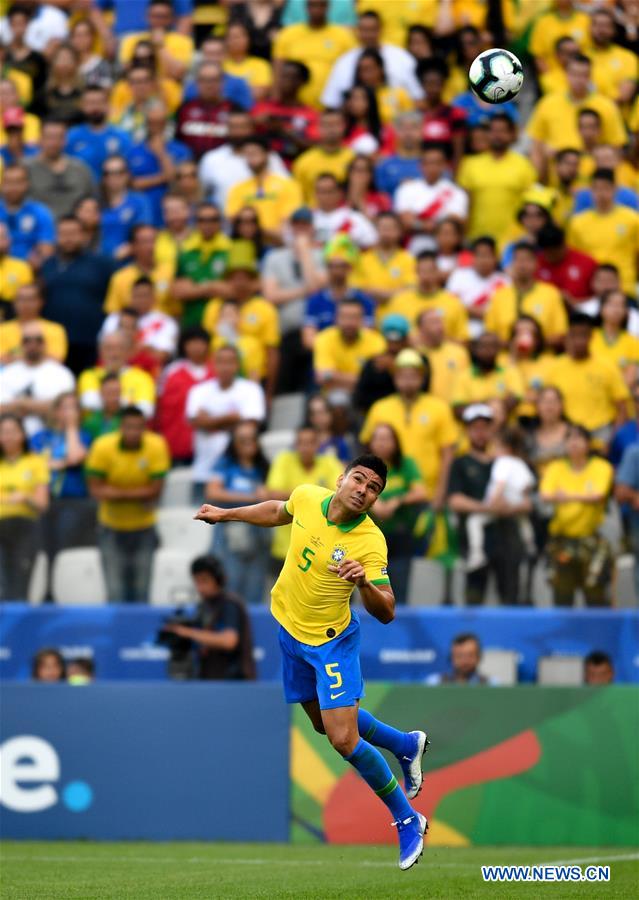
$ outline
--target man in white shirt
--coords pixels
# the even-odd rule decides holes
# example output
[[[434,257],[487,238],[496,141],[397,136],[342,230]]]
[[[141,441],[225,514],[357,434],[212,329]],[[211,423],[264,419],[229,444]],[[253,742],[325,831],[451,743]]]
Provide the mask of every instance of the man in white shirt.
[[[334,64],[321,96],[322,106],[329,108],[340,108],[343,102],[343,96],[353,85],[357,63],[362,52],[367,49],[373,49],[379,52],[383,60],[388,85],[392,87],[403,87],[415,101],[423,98],[423,91],[415,74],[416,60],[409,52],[395,45],[381,42],[381,20],[375,11],[365,11],[358,18],[357,35],[360,46],[340,56]]]
[[[228,113],[228,141],[221,146],[204,154],[199,164],[198,177],[208,199],[221,209],[225,208],[228,192],[235,184],[251,178],[252,174],[241,147],[245,140],[254,134],[253,122],[249,113],[237,111]],[[290,173],[278,153],[269,152],[267,173],[290,177]]]
[[[31,50],[41,53],[45,51],[50,42],[63,40],[67,37],[69,29],[67,16],[59,9],[52,5],[37,3],[28,4],[33,10],[32,16],[27,27],[25,35],[25,43]],[[13,36],[8,17],[4,17],[0,22],[0,43],[7,44],[12,40]]]
[[[434,232],[438,222],[447,217],[454,217],[464,224],[467,218],[469,205],[467,193],[444,176],[448,165],[447,152],[444,145],[431,144],[425,146],[422,152],[421,161],[422,178],[409,180],[402,183],[397,190],[394,199],[394,209],[399,215],[404,227],[413,237],[408,249],[414,254],[435,248]]]
[[[140,276],[132,286],[128,308],[137,314],[135,342],[137,348],[147,350],[157,357],[162,366],[175,354],[178,338],[178,327],[176,321],[170,316],[154,308],[156,303],[155,288],[152,281],[146,276]],[[122,329],[121,318],[126,309],[121,312],[111,313],[106,319],[99,334],[99,340],[106,336]]]
[[[361,249],[365,249],[378,243],[378,235],[376,229],[367,217],[358,211],[344,205],[344,192],[334,175],[326,173],[319,176],[315,183],[315,193],[317,201],[317,208],[313,210],[313,217],[314,239],[318,244],[325,245],[336,233],[344,233]]]
[[[27,433],[30,438],[45,427],[45,422],[52,408],[54,400],[61,394],[75,389],[75,379],[72,373],[66,366],[45,357],[45,345],[43,332],[39,321],[24,324],[22,331],[23,358],[5,367],[2,371],[0,379],[0,414],[9,413],[23,417]]]
[[[498,287],[510,284],[510,278],[498,268],[498,263],[495,240],[490,235],[476,239],[471,246],[473,257],[472,266],[466,266],[455,269],[447,280],[446,289],[459,297],[469,313],[469,330],[471,339],[476,339],[483,331],[483,318],[489,298]]]
[[[223,346],[215,353],[215,368],[217,376],[193,387],[189,392],[186,407],[186,417],[194,430],[194,458],[192,471],[196,494],[194,500],[203,495],[203,490],[210,477],[213,468],[227,448],[232,426],[239,421],[251,420],[262,423],[266,414],[265,398],[261,384],[239,377],[240,359],[238,350],[232,346]]]

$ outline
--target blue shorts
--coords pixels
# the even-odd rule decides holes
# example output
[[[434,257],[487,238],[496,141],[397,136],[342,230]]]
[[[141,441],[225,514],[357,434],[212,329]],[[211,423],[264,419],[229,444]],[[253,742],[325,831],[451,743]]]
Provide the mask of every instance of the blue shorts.
[[[358,617],[353,612],[351,621],[347,628],[337,637],[318,646],[308,645],[297,640],[280,625],[279,640],[282,653],[284,690],[287,703],[304,703],[318,699],[321,710],[355,705],[364,695],[364,689],[359,657],[360,639],[360,627]]]

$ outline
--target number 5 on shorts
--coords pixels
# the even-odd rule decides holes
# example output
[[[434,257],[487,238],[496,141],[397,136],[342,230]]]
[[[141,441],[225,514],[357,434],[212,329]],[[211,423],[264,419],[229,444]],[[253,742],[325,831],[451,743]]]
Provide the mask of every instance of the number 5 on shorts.
[[[330,678],[335,680],[328,685],[331,691],[339,688],[342,686],[343,682],[341,674],[338,670],[339,668],[339,663],[325,664],[325,669],[326,673]]]

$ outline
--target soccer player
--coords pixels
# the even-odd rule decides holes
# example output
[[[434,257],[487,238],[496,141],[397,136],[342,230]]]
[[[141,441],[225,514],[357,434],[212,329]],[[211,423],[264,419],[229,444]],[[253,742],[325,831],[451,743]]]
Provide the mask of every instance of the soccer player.
[[[402,732],[380,721],[358,706],[364,692],[359,659],[359,618],[349,602],[355,585],[368,612],[384,624],[393,620],[395,600],[387,573],[387,551],[384,536],[367,514],[386,486],[387,470],[383,460],[367,453],[354,459],[338,478],[336,491],[312,485],[299,485],[285,502],[273,500],[238,508],[224,509],[204,504],[193,518],[212,524],[236,520],[268,528],[293,523],[289,549],[280,575],[273,589],[271,611],[280,626],[279,640],[282,653],[285,696],[288,703],[301,703],[317,732],[326,734],[333,747],[352,765],[393,814],[400,844],[399,869],[406,870],[416,863],[423,852],[423,837],[428,825],[426,817],[414,810],[408,802],[420,792],[423,777],[421,763],[428,741],[424,731]],[[401,788],[378,747],[386,748],[397,757],[405,777],[405,791]]]

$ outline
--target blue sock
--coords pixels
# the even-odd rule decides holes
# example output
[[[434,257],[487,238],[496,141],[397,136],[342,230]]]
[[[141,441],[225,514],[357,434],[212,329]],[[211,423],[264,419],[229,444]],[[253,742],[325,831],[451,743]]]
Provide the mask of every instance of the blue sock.
[[[401,821],[415,815],[404,793],[383,756],[375,747],[360,738],[353,752],[346,759],[356,770],[377,795],[387,806],[396,820]]]
[[[361,708],[358,711],[358,729],[361,737],[374,745],[388,750],[398,757],[407,756],[414,752],[415,737],[398,730],[378,720],[368,711]]]

